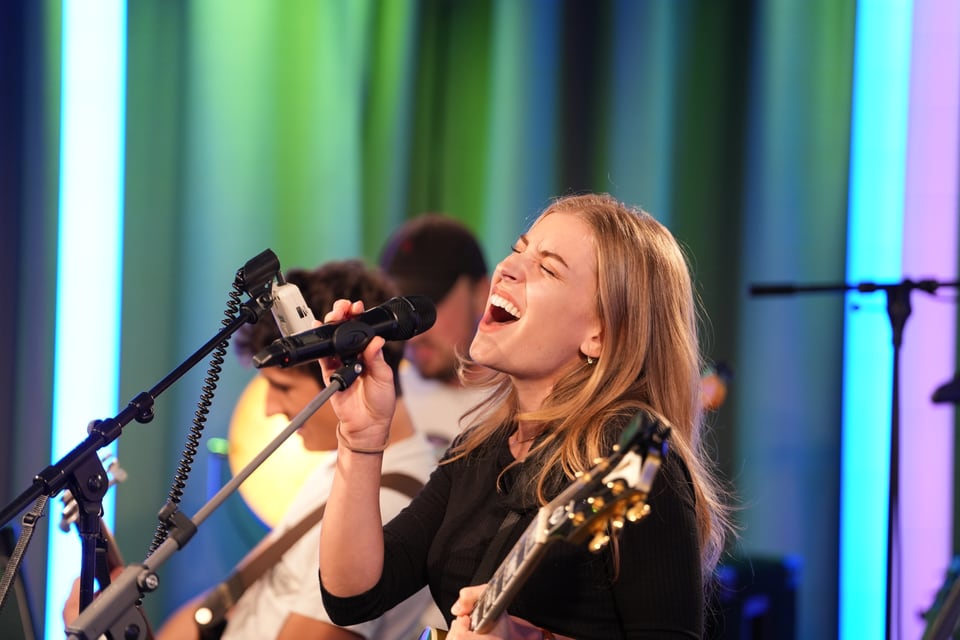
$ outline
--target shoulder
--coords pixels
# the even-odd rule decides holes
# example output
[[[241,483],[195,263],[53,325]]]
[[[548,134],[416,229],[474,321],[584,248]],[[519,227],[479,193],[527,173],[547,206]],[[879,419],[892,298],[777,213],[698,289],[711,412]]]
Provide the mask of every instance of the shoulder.
[[[692,477],[686,464],[682,457],[674,451],[668,450],[652,486],[649,501],[661,503],[668,502],[681,509],[690,513],[694,513],[696,504],[695,492]]]

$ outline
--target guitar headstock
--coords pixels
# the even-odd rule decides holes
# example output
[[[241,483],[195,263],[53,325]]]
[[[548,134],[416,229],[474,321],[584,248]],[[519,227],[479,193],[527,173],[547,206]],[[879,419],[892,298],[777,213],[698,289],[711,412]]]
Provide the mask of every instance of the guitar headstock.
[[[670,428],[646,411],[639,411],[624,430],[620,440],[610,455],[597,461],[589,471],[579,476],[571,486],[542,510],[548,517],[543,533],[543,537],[559,537],[574,543],[581,543],[589,539],[588,548],[592,551],[599,551],[609,542],[610,532],[620,529],[628,522],[635,522],[650,513],[647,497],[666,451]]]

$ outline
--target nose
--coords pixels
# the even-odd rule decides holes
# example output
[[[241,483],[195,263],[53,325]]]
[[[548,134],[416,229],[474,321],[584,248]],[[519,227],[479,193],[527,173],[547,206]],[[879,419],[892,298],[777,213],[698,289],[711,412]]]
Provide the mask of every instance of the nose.
[[[271,385],[269,385],[267,391],[265,401],[265,412],[267,416],[271,416],[283,413],[281,403],[278,397],[280,393]]]
[[[510,280],[518,280],[522,275],[524,267],[524,261],[521,253],[513,252],[509,254],[498,263],[496,271],[501,279]]]

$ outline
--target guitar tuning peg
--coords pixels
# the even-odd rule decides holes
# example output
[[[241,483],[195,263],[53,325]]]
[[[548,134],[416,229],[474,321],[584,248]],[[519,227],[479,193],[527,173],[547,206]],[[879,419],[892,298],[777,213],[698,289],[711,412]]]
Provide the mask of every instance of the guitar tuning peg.
[[[625,524],[625,517],[622,515],[618,515],[610,518],[610,524],[613,529],[618,530],[623,528]]]
[[[627,520],[631,522],[635,522],[648,515],[650,511],[650,506],[645,503],[638,503],[627,510],[626,515]]]
[[[605,504],[605,500],[600,496],[596,496],[590,497],[587,501],[591,506],[595,512],[600,510],[604,508]]]
[[[603,529],[596,532],[588,545],[589,550],[592,552],[596,552],[604,548],[608,544],[610,537]]]

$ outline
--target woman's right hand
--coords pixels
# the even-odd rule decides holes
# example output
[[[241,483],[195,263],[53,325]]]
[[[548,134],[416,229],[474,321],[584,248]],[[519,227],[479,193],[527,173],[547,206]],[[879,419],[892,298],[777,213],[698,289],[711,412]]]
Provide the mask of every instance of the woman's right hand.
[[[451,612],[456,616],[445,637],[448,640],[573,640],[562,636],[557,636],[522,619],[505,613],[498,618],[493,628],[484,634],[477,634],[471,630],[471,614],[477,602],[485,590],[487,585],[476,585],[460,589],[458,599],[451,608]]]
[[[349,387],[331,396],[330,402],[340,421],[340,433],[350,447],[365,449],[383,448],[389,437],[389,427],[394,411],[396,399],[392,368],[384,360],[382,350],[385,340],[379,336],[375,336],[360,355],[359,361],[363,364],[363,372]],[[343,322],[359,315],[364,311],[363,302],[340,299],[335,302],[332,310],[325,315],[324,323]],[[343,364],[338,355],[319,359],[325,383],[330,385],[330,377]]]

